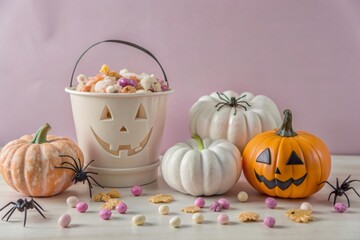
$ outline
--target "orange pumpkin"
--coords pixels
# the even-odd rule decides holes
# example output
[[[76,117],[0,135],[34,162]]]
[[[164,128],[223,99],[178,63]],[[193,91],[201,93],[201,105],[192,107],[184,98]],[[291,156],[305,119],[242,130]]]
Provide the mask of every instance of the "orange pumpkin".
[[[243,153],[243,168],[244,174],[248,182],[257,190],[268,195],[285,198],[304,198],[320,190],[324,186],[319,184],[328,179],[331,168],[331,157],[328,149],[324,143],[317,137],[304,131],[295,132],[292,127],[292,113],[287,108],[284,112],[284,120],[281,126],[278,130],[269,131],[255,136],[246,146]]]
[[[46,124],[38,130],[35,135],[25,135],[18,139],[12,141],[5,145],[1,151],[0,156],[0,172],[7,184],[15,190],[28,196],[39,197],[49,197],[60,193],[64,191],[72,185],[72,179],[75,174],[72,170],[55,168],[55,166],[60,166],[64,160],[58,156],[61,154],[73,156],[75,159],[79,158],[83,166],[84,163],[83,154],[80,148],[70,139],[63,137],[59,137],[52,135],[47,136],[48,132],[51,128],[49,124]]]

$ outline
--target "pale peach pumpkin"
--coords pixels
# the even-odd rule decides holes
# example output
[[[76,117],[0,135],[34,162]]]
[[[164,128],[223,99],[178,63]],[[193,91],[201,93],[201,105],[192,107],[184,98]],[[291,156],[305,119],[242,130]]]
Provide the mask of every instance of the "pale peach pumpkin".
[[[74,171],[66,169],[54,168],[66,160],[58,155],[70,155],[76,159],[80,159],[82,166],[84,163],[84,158],[81,150],[71,139],[47,134],[51,128],[49,124],[46,124],[38,130],[35,135],[25,135],[18,139],[12,141],[4,146],[0,153],[0,172],[7,184],[15,190],[28,196],[39,197],[47,197],[59,194],[72,185],[72,179],[75,175]]]

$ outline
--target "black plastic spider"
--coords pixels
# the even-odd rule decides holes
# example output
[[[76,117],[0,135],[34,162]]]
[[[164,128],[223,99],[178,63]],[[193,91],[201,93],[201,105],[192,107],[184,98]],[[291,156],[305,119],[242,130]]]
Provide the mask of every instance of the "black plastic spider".
[[[342,183],[339,187],[339,182],[337,177],[336,180],[336,187],[327,181],[324,181],[319,184],[319,185],[325,183],[329,184],[334,190],[329,194],[328,201],[329,201],[332,194],[334,194],[334,200],[333,205],[335,205],[337,197],[340,196],[344,195],[346,198],[348,203],[348,207],[350,207],[350,202],[346,192],[351,189],[360,197],[359,193],[352,187],[350,187],[350,183],[357,181],[360,182],[360,180],[355,179],[353,180],[348,181],[351,175],[349,175]]]
[[[46,218],[40,210],[45,211],[32,197],[30,201],[29,202],[26,198],[24,199],[18,199],[17,202],[10,202],[0,209],[0,211],[1,211],[10,205],[14,205],[2,218],[3,221],[5,217],[8,216],[6,220],[7,222],[16,209],[21,212],[23,212],[25,213],[24,218],[24,226],[25,228],[27,217],[27,210],[35,208],[39,214],[40,213],[43,217],[44,218]]]
[[[246,95],[243,95],[238,98],[232,97],[229,99],[224,93],[216,92],[218,96],[221,101],[215,105],[215,108],[219,108],[216,110],[219,111],[222,107],[227,106],[233,107],[235,111],[234,110],[234,115],[236,115],[238,106],[239,107],[241,107],[245,109],[246,112],[248,107],[252,106],[247,102],[243,100],[240,100],[246,97]]]
[[[105,188],[99,184],[93,177],[88,175],[89,174],[95,174],[97,175],[99,173],[86,171],[85,172],[86,168],[95,160],[90,161],[84,168],[82,168],[80,159],[78,159],[78,163],[72,156],[68,155],[58,155],[61,157],[67,157],[72,159],[74,163],[66,162],[62,162],[61,165],[65,165],[66,164],[70,166],[71,167],[64,166],[58,167],[60,166],[55,166],[55,168],[57,168],[68,169],[73,171],[76,173],[72,180],[74,183],[75,184],[79,182],[83,182],[84,185],[85,181],[89,182],[88,183],[90,195],[90,199],[92,197],[92,193],[91,188],[92,190],[92,185],[89,179],[89,178],[93,180],[97,185],[103,188]]]

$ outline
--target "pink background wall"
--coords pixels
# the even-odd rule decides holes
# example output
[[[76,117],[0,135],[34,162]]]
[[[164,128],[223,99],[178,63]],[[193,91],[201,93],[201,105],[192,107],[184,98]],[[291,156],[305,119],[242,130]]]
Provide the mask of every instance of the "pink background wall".
[[[171,86],[176,91],[170,96],[167,121],[162,147],[163,151],[175,143],[188,139],[188,112],[191,106],[200,96],[209,94],[214,91],[234,90],[238,92],[248,91],[266,95],[273,99],[281,110],[290,107],[293,111],[295,130],[306,130],[322,138],[327,144],[333,154],[360,154],[360,113],[359,109],[360,97],[360,6],[359,1],[313,0],[307,1],[205,1],[170,1],[166,0],[140,1],[129,0],[117,1],[100,1],[76,0],[49,1],[45,0],[23,1],[0,0],[0,115],[0,145],[38,129],[43,123],[48,122],[53,126],[52,134],[67,136],[76,139],[69,97],[63,90],[68,85],[74,63],[85,48],[98,41],[106,39],[121,39],[131,41],[147,48],[157,56],[167,72]],[[131,70],[150,72],[161,75],[157,65],[149,58],[135,50],[115,45],[105,45],[96,49],[86,56],[77,73],[95,73],[103,63],[108,63],[114,70],[126,67]]]

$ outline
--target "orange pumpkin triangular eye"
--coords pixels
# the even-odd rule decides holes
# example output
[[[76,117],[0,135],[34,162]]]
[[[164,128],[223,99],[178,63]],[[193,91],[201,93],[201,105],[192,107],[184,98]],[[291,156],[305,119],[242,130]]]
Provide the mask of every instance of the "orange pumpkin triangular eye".
[[[292,151],[291,155],[290,155],[288,160],[286,164],[287,165],[301,165],[305,164],[303,162],[298,156],[295,152],[296,151]]]
[[[105,120],[112,119],[112,115],[109,108],[107,107],[109,106],[105,106],[103,110],[101,115],[100,120]]]
[[[271,156],[269,148],[267,148],[257,157],[256,162],[262,163],[270,165],[271,163]]]
[[[136,115],[135,119],[147,119],[147,116],[144,108],[142,104],[140,104]]]

